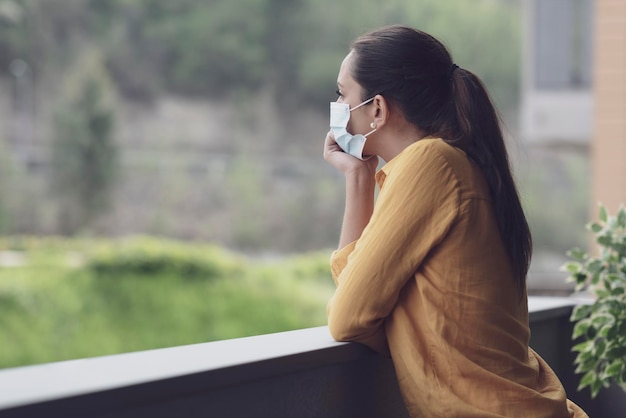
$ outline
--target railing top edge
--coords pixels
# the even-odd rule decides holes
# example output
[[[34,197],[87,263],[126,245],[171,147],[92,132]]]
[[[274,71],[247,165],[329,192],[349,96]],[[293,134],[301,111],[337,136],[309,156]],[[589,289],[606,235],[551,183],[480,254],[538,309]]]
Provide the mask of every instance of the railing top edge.
[[[326,326],[226,340],[98,357],[65,361],[0,370],[0,410],[18,405],[72,396],[183,376],[193,374],[294,356],[303,356],[328,352],[327,358],[332,361],[331,352],[339,351],[348,357],[361,355],[350,344],[337,342],[332,339]]]
[[[12,407],[130,386],[200,373],[244,366],[248,364],[275,362],[285,368],[284,373],[304,367],[320,367],[373,354],[360,345],[336,342],[331,337],[326,326],[313,328],[220,341],[91,358],[0,370],[0,410]],[[563,315],[563,310],[582,302],[576,299],[563,297],[529,297],[529,311],[532,319],[539,320],[552,316]]]
[[[529,321],[532,325],[534,322],[545,321],[554,318],[565,318],[569,320],[569,315],[574,306],[584,304],[594,303],[592,297],[581,295],[577,296],[563,297],[556,297],[534,296],[528,298],[529,308]]]

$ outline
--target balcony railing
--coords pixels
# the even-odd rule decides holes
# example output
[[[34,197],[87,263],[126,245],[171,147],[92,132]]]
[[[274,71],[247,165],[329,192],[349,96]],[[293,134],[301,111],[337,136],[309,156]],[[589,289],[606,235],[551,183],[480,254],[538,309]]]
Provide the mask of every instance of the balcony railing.
[[[101,417],[196,417],[406,417],[391,361],[358,344],[334,342],[325,326],[281,333],[132,353],[0,370],[0,417],[71,417],[78,416]],[[529,302],[532,335],[531,344],[552,366],[562,380],[570,398],[586,408],[591,416],[617,416],[624,406],[622,392],[621,404],[600,399],[592,403],[587,392],[576,392],[577,378],[573,375],[569,316],[576,301],[570,298],[530,297]]]

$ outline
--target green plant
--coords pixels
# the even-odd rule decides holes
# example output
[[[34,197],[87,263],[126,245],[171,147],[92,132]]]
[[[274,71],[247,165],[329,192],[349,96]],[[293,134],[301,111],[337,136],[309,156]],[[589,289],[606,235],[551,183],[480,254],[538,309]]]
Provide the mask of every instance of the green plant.
[[[620,207],[616,216],[609,216],[605,208],[601,205],[598,221],[586,225],[594,236],[598,249],[598,256],[592,256],[579,249],[571,249],[567,255],[574,260],[567,263],[562,268],[570,274],[568,280],[576,282],[576,290],[590,289],[595,295],[594,303],[576,306],[572,312],[571,321],[576,323],[573,330],[572,338],[583,340],[574,346],[572,350],[578,353],[575,360],[577,366],[576,373],[583,374],[578,390],[589,387],[593,398],[597,395],[600,389],[614,383],[626,390],[626,209]]]
[[[86,264],[87,268],[102,277],[116,277],[126,275],[131,275],[141,277],[153,277],[160,274],[169,274],[184,279],[201,279],[206,280],[237,276],[243,274],[244,266],[242,260],[223,249],[214,245],[189,244],[166,239],[143,236],[135,236],[120,240],[112,241],[107,241],[98,246],[89,256]]]
[[[328,252],[263,259],[248,259],[211,244],[188,243],[152,237],[131,237],[124,239],[0,236],[0,251],[20,252],[22,262],[12,267],[0,268],[0,369],[25,365],[212,341],[323,325],[326,321],[326,304],[334,289],[327,267]]]

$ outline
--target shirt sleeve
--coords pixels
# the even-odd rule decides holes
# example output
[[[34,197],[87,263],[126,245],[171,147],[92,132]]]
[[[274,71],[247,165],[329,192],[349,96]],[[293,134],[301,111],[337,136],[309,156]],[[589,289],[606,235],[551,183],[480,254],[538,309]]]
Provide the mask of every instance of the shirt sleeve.
[[[337,288],[327,307],[329,331],[337,341],[353,341],[363,343],[382,353],[388,353],[388,348],[384,328],[384,321],[396,304],[401,290],[418,269],[430,250],[443,239],[457,217],[459,206],[459,190],[457,177],[443,155],[430,144],[410,150],[406,164],[394,167],[383,182],[371,219],[358,240],[331,255],[331,269]]]

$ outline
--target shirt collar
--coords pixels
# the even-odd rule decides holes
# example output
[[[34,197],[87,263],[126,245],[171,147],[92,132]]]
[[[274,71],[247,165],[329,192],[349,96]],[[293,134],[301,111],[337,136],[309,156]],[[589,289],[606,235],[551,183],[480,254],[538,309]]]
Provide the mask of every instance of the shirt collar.
[[[413,143],[404,149],[398,154],[384,165],[375,175],[375,179],[379,188],[382,187],[386,178],[396,165],[401,164],[404,159],[409,158],[407,157],[410,153],[406,151],[415,146],[421,141],[418,140]]]

